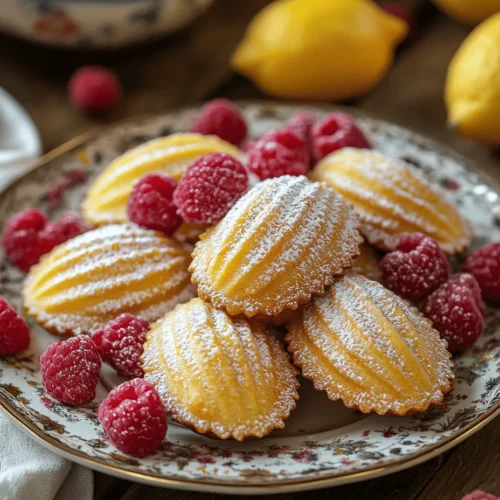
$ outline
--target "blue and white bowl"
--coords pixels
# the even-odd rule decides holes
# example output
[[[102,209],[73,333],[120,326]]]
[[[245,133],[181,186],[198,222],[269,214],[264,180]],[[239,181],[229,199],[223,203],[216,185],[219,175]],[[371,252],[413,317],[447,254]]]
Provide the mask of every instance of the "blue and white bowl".
[[[206,9],[214,0],[2,0],[2,12],[0,16],[0,29],[36,42],[69,47],[82,47],[107,48],[128,45],[172,32],[185,26]]]

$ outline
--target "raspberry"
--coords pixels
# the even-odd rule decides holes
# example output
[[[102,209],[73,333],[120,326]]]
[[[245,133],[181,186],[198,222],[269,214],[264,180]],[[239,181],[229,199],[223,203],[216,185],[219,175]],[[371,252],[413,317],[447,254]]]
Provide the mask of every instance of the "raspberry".
[[[190,131],[200,133],[206,135],[216,135],[232,144],[239,145],[247,135],[247,126],[245,121],[239,110],[229,101],[225,99],[217,99],[210,102],[203,107],[201,114],[191,125]]]
[[[173,201],[173,194],[177,184],[173,179],[166,175],[156,174],[148,174],[139,180],[135,185],[130,196],[128,204],[128,214],[131,221],[145,228],[158,230],[170,235],[181,225],[182,221],[181,217],[177,213],[177,208]]]
[[[392,15],[399,18],[405,22],[408,27],[408,31],[407,38],[411,37],[414,33],[416,28],[414,19],[413,15],[409,9],[400,3],[396,2],[384,2],[379,5],[383,10]]]
[[[408,299],[418,300],[425,297],[448,279],[450,272],[450,266],[447,258],[436,241],[432,238],[419,233],[403,233],[395,250],[385,255],[381,261],[380,266],[385,284],[396,293]]]
[[[336,112],[330,114],[313,126],[311,132],[313,153],[316,161],[320,160],[332,152],[345,147],[364,148],[371,148],[370,144],[358,126],[353,117],[345,113]]]
[[[221,219],[247,189],[249,184],[248,173],[240,162],[230,155],[222,153],[211,153],[196,160],[187,170],[179,182],[174,194],[174,200],[180,214],[185,221],[193,223],[212,224]]]
[[[37,210],[29,209],[20,212],[14,216],[7,222],[3,235],[3,245],[6,253],[12,264],[24,272],[28,272],[32,265],[37,264],[41,256],[47,253],[55,247],[59,242],[59,237],[54,224],[49,222],[43,213]]]
[[[311,130],[315,122],[315,114],[308,110],[301,110],[289,119],[287,123],[287,128],[293,132],[301,139],[305,142],[309,144],[310,138]]]
[[[475,342],[484,329],[484,320],[482,312],[484,308],[479,295],[479,288],[472,275],[462,274],[454,277],[442,285],[427,298],[423,307],[424,314],[433,321],[434,326],[448,343],[448,349],[452,352],[465,350]]]
[[[114,107],[120,98],[121,94],[121,86],[118,77],[113,71],[101,66],[84,66],[77,70],[71,77],[69,83],[69,92],[72,103],[77,108],[84,111],[103,111],[108,110]]]
[[[464,265],[464,271],[471,274],[476,278],[484,298],[493,301],[500,301],[500,241],[482,246],[471,254],[467,259]]]
[[[78,214],[74,212],[69,211],[63,213],[55,223],[55,230],[57,234],[59,239],[59,243],[62,243],[79,235],[89,230],[90,228],[82,218]]]
[[[27,348],[30,342],[29,333],[29,329],[26,323],[22,317],[18,315],[17,311],[7,302],[5,298],[0,297],[0,356],[7,356],[15,354]]]
[[[309,154],[307,144],[289,129],[278,129],[267,133],[262,136],[248,154],[248,167],[249,171],[255,174],[260,180],[287,175],[303,175],[307,172],[309,164]]]
[[[145,380],[138,378],[124,383],[114,388],[99,406],[98,416],[104,430],[112,444],[121,451],[128,454],[143,457],[154,453],[159,447],[166,434],[167,429],[166,412],[163,404],[154,386]]]
[[[143,372],[140,360],[143,350],[146,333],[150,327],[144,319],[125,313],[108,323],[103,329],[96,332],[91,337],[99,348],[102,360],[110,364],[116,371],[120,375],[132,377],[143,377]]]
[[[98,348],[90,337],[84,336],[76,336],[64,341],[60,341],[50,344],[40,357],[42,381],[47,392],[59,401],[73,405],[79,405],[87,403],[94,399],[100,371],[101,363]]]
[[[499,500],[499,498],[493,495],[480,490],[476,490],[466,495],[461,499],[464,500]]]

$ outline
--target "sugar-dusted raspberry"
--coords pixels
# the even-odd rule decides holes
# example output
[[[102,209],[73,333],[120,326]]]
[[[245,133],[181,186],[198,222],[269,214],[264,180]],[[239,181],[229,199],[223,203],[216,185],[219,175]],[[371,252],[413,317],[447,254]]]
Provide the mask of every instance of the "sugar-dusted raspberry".
[[[354,118],[349,114],[338,112],[330,114],[320,121],[315,123],[312,128],[311,132],[313,153],[316,161],[320,160],[332,152],[345,147],[364,148],[371,148],[370,144],[358,126]]]
[[[119,100],[122,92],[120,82],[116,74],[109,69],[102,66],[84,66],[79,69],[71,76],[68,87],[71,100],[75,107],[84,111],[104,111],[113,108]]]
[[[411,37],[414,33],[416,29],[415,19],[411,11],[405,6],[398,2],[388,1],[380,4],[380,7],[388,13],[403,20],[407,24],[408,30],[407,38]]]
[[[212,224],[222,219],[229,210],[247,189],[249,184],[248,173],[241,163],[230,155],[223,153],[211,153],[196,160],[187,170],[179,182],[174,194],[174,201],[182,218],[189,223]]]
[[[240,112],[231,102],[226,99],[215,99],[204,106],[200,115],[191,125],[190,131],[200,133],[206,135],[216,135],[232,144],[239,145],[247,135],[247,126],[245,120]]]
[[[75,212],[67,211],[60,216],[55,223],[55,229],[58,235],[59,243],[62,243],[79,235],[89,230],[90,226]]]
[[[97,330],[91,337],[99,348],[102,360],[110,364],[116,371],[120,375],[132,377],[143,377],[143,372],[140,360],[143,350],[146,333],[149,328],[149,324],[143,319],[128,313],[124,313],[117,318],[111,321],[101,330]]]
[[[285,128],[271,131],[262,136],[248,154],[248,159],[247,168],[261,180],[274,177],[279,177],[285,175],[303,175],[307,172],[309,165],[309,153],[307,144],[293,132]]]
[[[500,301],[500,242],[494,242],[483,246],[472,253],[465,262],[463,270],[468,273],[472,274],[476,279],[482,292],[483,297],[488,300],[495,301]]]
[[[129,198],[128,205],[128,214],[131,221],[145,228],[158,230],[170,235],[181,225],[182,221],[181,217],[177,213],[177,208],[173,200],[173,195],[177,184],[174,179],[166,175],[153,173],[142,177],[135,185]]]
[[[462,274],[453,277],[442,285],[427,298],[423,306],[423,313],[434,322],[434,326],[448,343],[448,349],[452,352],[465,350],[473,344],[481,334],[484,328],[484,320],[482,312],[484,308],[478,293],[478,286],[472,275]]]
[[[40,357],[42,381],[47,392],[59,401],[73,405],[79,405],[87,403],[94,399],[100,371],[101,363],[98,349],[93,340],[89,337],[83,335],[50,344]]]
[[[305,142],[309,144],[311,131],[316,119],[314,113],[308,110],[301,110],[290,118],[287,123],[286,127],[296,134],[300,138]]]
[[[5,298],[0,297],[0,356],[6,356],[15,354],[22,351],[28,347],[30,340],[29,333],[29,329],[26,323],[22,317],[18,315],[17,311],[7,302]]]
[[[20,211],[7,222],[3,235],[3,244],[6,254],[13,265],[17,267],[24,272],[28,272],[32,265],[38,263],[40,257],[54,248],[59,242],[59,236],[54,224],[48,221],[44,214],[37,210],[31,209]]]
[[[126,382],[114,388],[99,406],[98,416],[104,430],[112,444],[122,452],[139,457],[143,457],[154,453],[159,447],[166,434],[167,429],[166,412],[163,404],[154,386],[143,379],[138,378]]]
[[[417,300],[424,298],[448,279],[450,272],[450,266],[447,258],[436,241],[432,238],[419,233],[403,233],[395,250],[385,255],[381,261],[380,266],[385,284],[396,293],[408,299]]]
[[[499,497],[496,496],[485,492],[480,490],[476,490],[466,495],[461,499],[464,500],[499,500]]]

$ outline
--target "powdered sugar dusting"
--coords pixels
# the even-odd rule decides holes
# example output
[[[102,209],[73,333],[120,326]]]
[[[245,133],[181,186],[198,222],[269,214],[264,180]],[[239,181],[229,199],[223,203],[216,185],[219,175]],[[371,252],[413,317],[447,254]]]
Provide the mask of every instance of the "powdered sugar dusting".
[[[324,286],[330,284],[333,277],[352,265],[352,258],[358,254],[361,241],[358,231],[358,219],[343,199],[323,183],[311,182],[304,177],[284,176],[264,181],[253,187],[228,213],[216,227],[208,231],[196,245],[191,268],[200,296],[232,314],[245,314],[250,317],[257,314],[276,315],[286,309],[294,309],[301,303],[310,299],[311,295],[322,293]]]
[[[26,308],[45,328],[60,334],[89,333],[99,328],[122,313],[127,312],[141,316],[147,321],[154,321],[170,310],[179,303],[187,301],[195,295],[194,289],[189,280],[188,266],[190,261],[189,254],[180,244],[157,233],[130,224],[106,226],[84,234],[57,248],[45,257],[39,265],[33,269],[27,279],[23,292]]]
[[[326,295],[315,299],[305,309],[300,317],[292,322],[287,338],[296,363],[302,367],[303,375],[313,380],[317,389],[325,390],[331,399],[342,399],[347,406],[359,409],[364,412],[390,413],[402,415],[416,411],[424,411],[430,404],[441,402],[444,393],[448,392],[453,375],[452,366],[445,344],[430,324],[417,310],[379,284],[360,275],[350,274],[336,281]]]
[[[297,371],[289,361],[288,356],[279,342],[260,326],[242,319],[234,319],[199,299],[194,299],[187,303],[177,307],[154,325],[148,334],[143,355],[143,366],[146,379],[155,385],[164,402],[167,409],[177,421],[193,428],[198,432],[217,436],[222,439],[233,438],[240,441],[249,437],[262,437],[276,428],[282,428],[298,397]]]
[[[324,180],[327,184],[336,189],[348,200],[352,202],[363,223],[363,230],[369,242],[386,250],[394,248],[402,232],[421,232],[433,237],[439,241],[445,251],[452,253],[462,250],[471,240],[471,228],[451,203],[422,176],[400,160],[391,159],[375,151],[346,148],[327,157],[315,167],[312,176],[317,180]]]
[[[117,158],[104,170],[91,187],[82,207],[85,217],[94,224],[126,222],[127,218],[126,210],[127,202],[133,186],[142,176],[154,172],[162,172],[178,180],[195,160],[204,155],[215,152],[222,152],[230,154],[239,159],[241,155],[238,148],[217,137],[190,133],[180,133],[152,140],[129,151]]]

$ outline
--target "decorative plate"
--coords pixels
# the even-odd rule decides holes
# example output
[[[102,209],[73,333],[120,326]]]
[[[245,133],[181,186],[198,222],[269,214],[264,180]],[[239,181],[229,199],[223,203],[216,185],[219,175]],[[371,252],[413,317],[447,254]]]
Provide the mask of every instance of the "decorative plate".
[[[45,346],[56,339],[31,321],[32,342],[28,351],[18,356],[0,360],[0,404],[10,417],[41,443],[70,459],[101,471],[134,480],[162,486],[223,493],[268,493],[309,489],[356,481],[394,472],[430,459],[466,438],[500,413],[500,315],[495,310],[489,310],[486,330],[474,348],[456,358],[456,383],[453,391],[443,404],[419,416],[400,418],[361,415],[327,399],[325,394],[313,390],[310,383],[302,381],[301,400],[284,429],[266,438],[240,444],[233,441],[218,441],[200,436],[173,423],[169,425],[168,438],[157,455],[139,460],[122,454],[107,443],[97,420],[97,404],[119,380],[104,370],[96,401],[82,408],[72,408],[59,403],[45,394],[41,384],[38,359]],[[161,116],[127,122],[90,137],[76,139],[47,155],[36,168],[5,190],[0,197],[0,228],[12,214],[23,208],[36,207],[49,213],[78,208],[86,189],[93,179],[112,159],[126,150],[149,139],[185,129],[199,109],[191,108]],[[360,124],[376,148],[391,156],[403,158],[430,176],[472,222],[477,234],[475,245],[500,239],[500,186],[477,172],[462,158],[431,141],[397,126],[358,113]],[[267,103],[241,103],[254,137],[285,122],[298,108],[291,105]],[[0,293],[21,308],[20,289],[24,276],[10,265],[0,252]],[[320,117],[332,109],[314,108]]]

